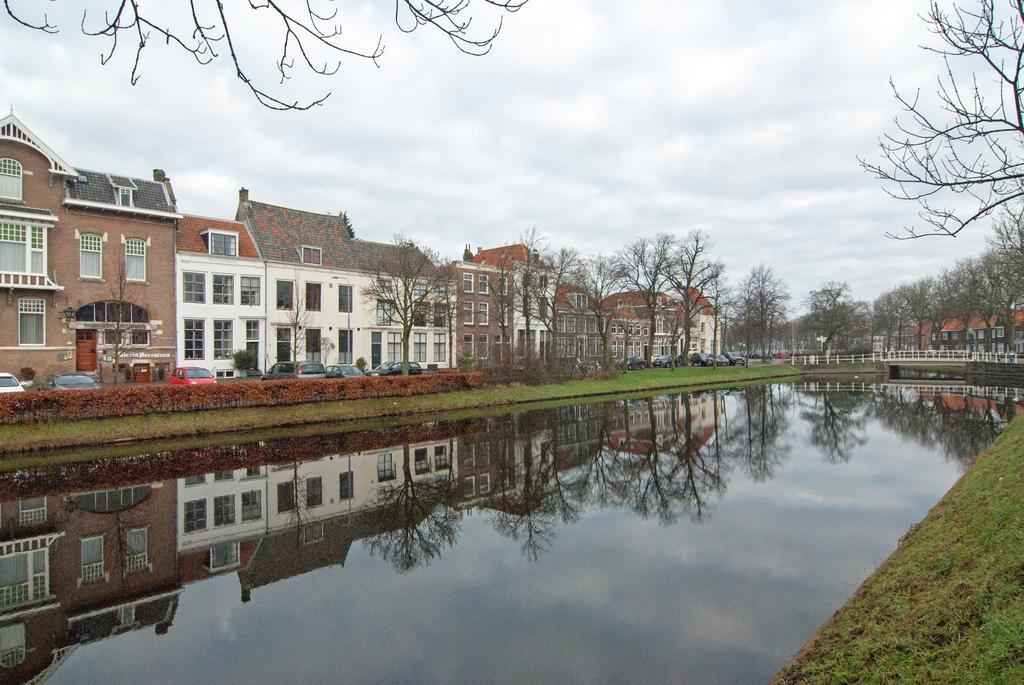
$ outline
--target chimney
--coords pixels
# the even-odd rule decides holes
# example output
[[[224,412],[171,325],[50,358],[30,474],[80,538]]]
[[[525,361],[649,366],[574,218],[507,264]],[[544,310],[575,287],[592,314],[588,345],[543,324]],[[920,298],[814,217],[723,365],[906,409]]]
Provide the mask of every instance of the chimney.
[[[163,169],[153,169],[153,179],[154,181],[162,184],[165,188],[171,206],[176,208],[176,198],[169,179]]]
[[[239,203],[247,203],[249,200],[249,192],[247,188],[241,187],[239,190]]]

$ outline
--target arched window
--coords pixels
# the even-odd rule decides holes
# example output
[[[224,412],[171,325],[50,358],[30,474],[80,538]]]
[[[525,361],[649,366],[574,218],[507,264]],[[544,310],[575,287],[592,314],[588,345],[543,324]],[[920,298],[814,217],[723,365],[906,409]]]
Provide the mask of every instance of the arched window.
[[[22,191],[23,179],[22,165],[16,160],[8,158],[2,158],[0,161],[0,197],[7,199],[22,200],[23,195]]]
[[[139,239],[126,239],[125,244],[126,274],[126,279],[130,281],[146,281],[146,241]]]
[[[80,236],[80,276],[83,278],[102,278],[102,239],[99,235],[91,234],[84,234]]]
[[[82,322],[115,323],[120,319],[121,323],[145,324],[150,322],[148,309],[125,302],[119,303],[112,301],[101,301],[87,304],[79,308],[75,315],[75,321]]]

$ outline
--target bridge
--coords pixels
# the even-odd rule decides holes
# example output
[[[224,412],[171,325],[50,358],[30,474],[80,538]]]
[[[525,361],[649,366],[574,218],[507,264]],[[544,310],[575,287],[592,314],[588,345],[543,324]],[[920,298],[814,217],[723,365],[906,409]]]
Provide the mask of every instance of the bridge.
[[[1024,364],[1024,355],[1017,355],[1012,352],[1000,353],[977,352],[961,350],[901,350],[895,351],[840,355],[826,353],[814,355],[794,355],[787,363],[798,365],[823,366],[845,364],[884,364],[893,365],[934,364],[965,366],[969,363],[976,362],[1007,364]]]

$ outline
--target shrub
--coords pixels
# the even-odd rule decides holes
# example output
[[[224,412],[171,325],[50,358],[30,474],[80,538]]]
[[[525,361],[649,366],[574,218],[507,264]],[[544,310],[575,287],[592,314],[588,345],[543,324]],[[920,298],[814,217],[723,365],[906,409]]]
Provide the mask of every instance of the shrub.
[[[358,357],[354,365],[361,371],[365,371],[367,363],[364,357]]]
[[[253,351],[246,349],[239,349],[232,353],[233,365],[236,370],[244,371],[255,368],[256,363],[256,355]]]
[[[33,368],[29,367],[22,367],[20,371],[21,380],[26,381],[31,381],[35,379],[36,373]]]
[[[57,391],[0,394],[0,424],[33,423],[60,419],[73,420],[244,407],[275,407],[318,402],[383,397],[400,397],[463,390],[480,387],[483,381],[482,373],[451,373],[414,376],[386,377],[372,376],[357,378],[311,380],[286,380],[192,386],[144,385],[86,391]]]

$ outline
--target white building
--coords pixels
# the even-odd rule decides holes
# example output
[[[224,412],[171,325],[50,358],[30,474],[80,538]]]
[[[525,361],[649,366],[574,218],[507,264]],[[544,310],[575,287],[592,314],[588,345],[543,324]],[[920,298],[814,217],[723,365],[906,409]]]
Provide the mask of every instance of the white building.
[[[244,223],[266,263],[267,299],[267,340],[264,367],[278,361],[306,360],[326,363],[354,363],[362,357],[370,369],[389,361],[401,361],[401,326],[389,321],[384,304],[366,301],[364,297],[373,275],[395,254],[396,246],[351,238],[341,217],[303,211],[250,201],[247,190],[241,189],[236,218]],[[447,328],[428,315],[421,326],[414,327],[409,340],[409,359],[427,367],[446,368],[452,366],[448,353]]]
[[[180,218],[176,245],[177,365],[204,367],[219,377],[234,377],[233,352],[246,348],[255,354],[257,368],[266,369],[266,268],[255,245],[243,224],[238,222],[187,215]]]

